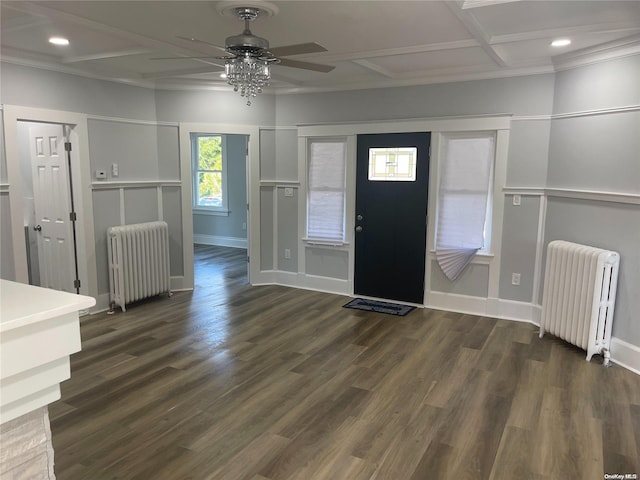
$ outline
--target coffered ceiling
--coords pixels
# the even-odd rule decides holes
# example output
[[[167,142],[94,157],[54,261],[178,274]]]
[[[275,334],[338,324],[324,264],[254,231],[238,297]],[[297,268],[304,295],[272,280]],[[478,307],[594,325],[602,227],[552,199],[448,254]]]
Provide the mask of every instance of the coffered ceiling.
[[[336,66],[332,72],[325,73],[274,66],[271,90],[276,92],[317,91],[409,85],[548,72],[567,66],[640,51],[640,1],[544,1],[490,0],[440,1],[271,1],[275,15],[258,17],[251,25],[253,33],[269,40],[271,47],[317,41],[327,52],[293,56],[288,58]],[[220,1],[18,1],[2,0],[1,5],[1,55],[3,61],[156,88],[229,88],[221,77],[223,61],[209,58],[157,60],[158,57],[219,56],[224,52],[211,46],[178,38],[190,36],[222,47],[226,37],[240,33],[244,26],[237,18],[219,13]],[[67,47],[51,45],[47,40],[54,35],[66,37],[71,43]],[[551,47],[551,40],[568,37],[572,44],[563,48]],[[237,3],[256,5],[258,0]]]

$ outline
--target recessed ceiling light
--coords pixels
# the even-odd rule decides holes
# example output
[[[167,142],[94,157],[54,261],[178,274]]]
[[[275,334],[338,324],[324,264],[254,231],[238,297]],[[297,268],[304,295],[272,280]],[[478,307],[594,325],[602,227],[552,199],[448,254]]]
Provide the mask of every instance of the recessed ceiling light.
[[[554,47],[562,47],[567,46],[571,44],[571,40],[569,39],[564,38],[562,39],[557,39],[555,40],[550,44]]]
[[[69,45],[69,40],[65,38],[61,37],[51,37],[50,39],[49,37],[49,42],[55,45],[65,46]]]

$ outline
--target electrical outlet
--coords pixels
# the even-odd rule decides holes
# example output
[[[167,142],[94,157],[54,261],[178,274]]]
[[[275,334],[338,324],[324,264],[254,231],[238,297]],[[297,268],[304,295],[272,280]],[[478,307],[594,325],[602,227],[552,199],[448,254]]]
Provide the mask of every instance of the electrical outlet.
[[[242,225],[242,229],[245,230],[247,229],[247,225],[245,221]]]
[[[521,277],[521,274],[519,273],[512,273],[512,285],[520,286]]]
[[[284,255],[285,259],[291,259],[291,250],[289,249],[285,249],[284,251]]]
[[[519,194],[514,194],[513,197],[513,205],[516,206],[520,206],[521,204],[521,195]]]
[[[98,179],[105,179],[107,178],[107,174],[105,170],[96,170],[95,173],[95,178]]]
[[[293,188],[291,187],[285,187],[284,190],[284,196],[287,197],[293,197]]]

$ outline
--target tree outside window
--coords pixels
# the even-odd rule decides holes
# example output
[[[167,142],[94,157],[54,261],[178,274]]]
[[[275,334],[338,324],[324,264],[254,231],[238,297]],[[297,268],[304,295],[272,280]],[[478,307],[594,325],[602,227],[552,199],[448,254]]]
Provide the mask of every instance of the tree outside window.
[[[194,207],[216,210],[225,208],[225,185],[223,172],[224,170],[224,145],[223,136],[219,135],[199,134],[192,135],[192,149],[194,168]]]

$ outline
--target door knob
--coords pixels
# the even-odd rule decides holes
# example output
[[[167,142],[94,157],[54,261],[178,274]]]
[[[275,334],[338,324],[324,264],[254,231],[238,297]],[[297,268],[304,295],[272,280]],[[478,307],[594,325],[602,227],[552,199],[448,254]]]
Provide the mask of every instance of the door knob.
[[[363,220],[363,216],[359,214],[358,214],[356,218],[358,221],[362,221]]]
[[[362,226],[356,226],[355,229],[356,233],[357,231],[358,233],[363,231],[363,230]]]
[[[41,225],[37,225],[33,227],[34,230],[40,232],[42,229]]]

